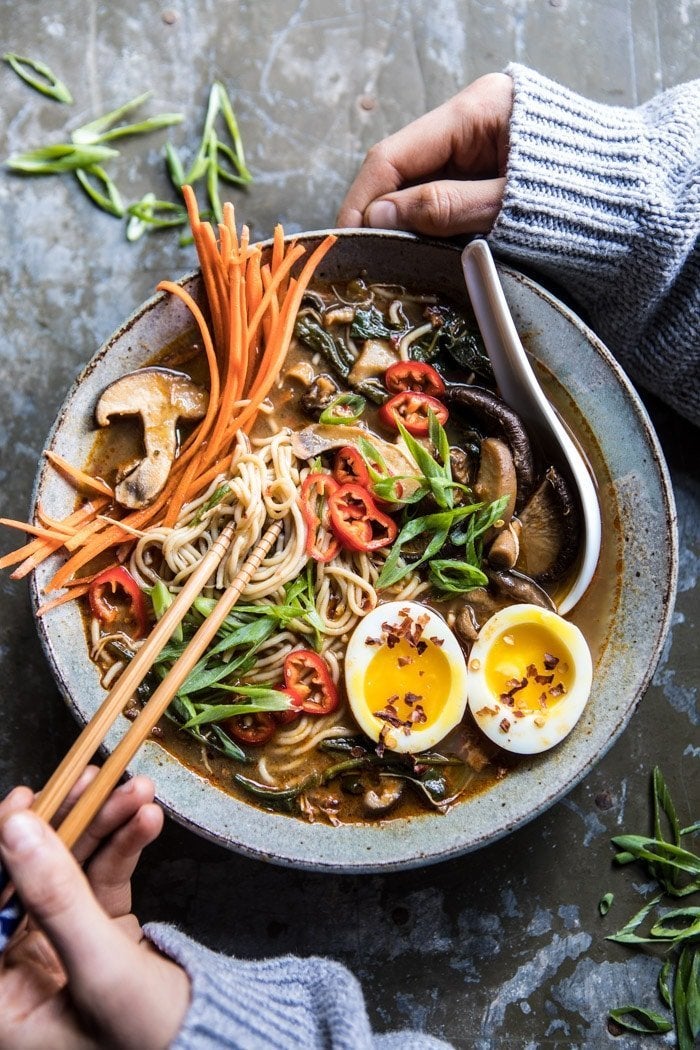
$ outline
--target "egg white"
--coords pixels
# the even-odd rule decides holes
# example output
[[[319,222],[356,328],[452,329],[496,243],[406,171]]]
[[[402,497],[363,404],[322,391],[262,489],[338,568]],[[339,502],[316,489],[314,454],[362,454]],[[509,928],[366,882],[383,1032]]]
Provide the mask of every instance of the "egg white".
[[[545,751],[560,743],[571,731],[580,718],[590,695],[592,683],[592,661],[590,651],[583,635],[576,626],[552,611],[534,605],[522,604],[508,607],[494,614],[481,629],[468,658],[468,683],[469,707],[479,727],[489,739],[505,750],[519,754],[533,754]],[[555,636],[558,648],[571,669],[573,680],[565,694],[549,709],[522,712],[520,717],[514,716],[514,709],[493,692],[486,679],[486,669],[495,643],[515,625],[532,625],[546,628]]]
[[[348,643],[345,659],[345,682],[349,703],[354,716],[363,732],[376,743],[385,728],[383,740],[388,750],[400,753],[417,753],[434,747],[461,721],[465,713],[467,697],[467,670],[464,655],[456,638],[443,619],[431,609],[415,602],[399,601],[379,605],[360,621]],[[370,700],[378,700],[366,696],[365,679],[370,662],[382,646],[368,643],[367,639],[381,639],[383,623],[399,623],[407,612],[415,622],[421,615],[430,617],[422,632],[425,640],[435,637],[442,641],[440,648],[449,666],[450,681],[446,699],[438,715],[430,724],[413,726],[407,734],[400,728],[386,729],[386,722],[376,717],[369,705]],[[386,697],[381,698],[384,703],[397,688],[396,679],[386,682]]]

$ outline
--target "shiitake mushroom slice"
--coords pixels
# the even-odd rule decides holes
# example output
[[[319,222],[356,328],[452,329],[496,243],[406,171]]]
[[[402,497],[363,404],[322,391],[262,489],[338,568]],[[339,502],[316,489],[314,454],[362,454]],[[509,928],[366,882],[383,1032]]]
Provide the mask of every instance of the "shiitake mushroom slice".
[[[488,432],[504,440],[510,447],[517,475],[517,496],[516,511],[524,506],[533,490],[535,478],[534,461],[530,441],[524,426],[518,415],[500,398],[491,391],[475,385],[463,384],[449,384],[443,398],[450,406],[457,406],[476,417]]]
[[[553,467],[549,467],[543,479],[519,515],[521,526],[519,556],[515,567],[541,584],[554,582],[562,577],[575,559],[580,539],[580,519],[577,505],[568,484],[562,475]]]

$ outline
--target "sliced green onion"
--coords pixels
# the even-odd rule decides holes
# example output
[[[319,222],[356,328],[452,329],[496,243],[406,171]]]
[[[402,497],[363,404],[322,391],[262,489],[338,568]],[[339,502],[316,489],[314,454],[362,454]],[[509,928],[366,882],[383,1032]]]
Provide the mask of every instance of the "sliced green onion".
[[[672,1001],[669,983],[669,979],[671,971],[671,961],[667,960],[662,966],[657,979],[657,987],[659,995],[664,1005],[670,1009],[672,1006]]]
[[[614,899],[614,894],[608,891],[601,899],[598,905],[598,909],[601,916],[605,916],[609,911]]]
[[[180,190],[186,181],[184,169],[178,153],[170,142],[165,143],[166,166],[172,183],[175,189]]]
[[[220,95],[216,82],[210,89],[208,104],[201,141],[195,158],[186,176],[185,181],[191,184],[207,173],[208,159],[207,153],[210,135],[213,129],[214,123],[220,107]]]
[[[7,51],[2,57],[22,80],[42,94],[63,103],[71,104],[73,100],[71,93],[64,83],[59,79],[45,63]],[[40,77],[33,77],[29,70],[33,70]]]
[[[222,82],[217,82],[219,94],[220,107],[233,144],[233,157],[226,151],[238,170],[240,176],[244,183],[250,183],[253,177],[246,165],[242,140],[232,105],[225,87]]]
[[[336,397],[320,416],[319,422],[323,425],[348,425],[357,422],[362,415],[366,406],[365,398],[357,394],[347,392]]]
[[[127,212],[130,218],[127,224],[126,234],[127,240],[134,242],[150,229],[179,227],[185,224],[187,220],[187,214],[183,206],[167,201],[158,201],[153,193],[147,193],[141,200],[129,206]]]
[[[70,137],[77,144],[95,144],[109,141],[129,135],[149,133],[170,126],[181,123],[185,117],[181,113],[169,113],[159,114],[136,123],[113,126],[125,116],[142,105],[150,96],[152,92],[146,92],[115,109],[76,129]]]
[[[98,145],[79,146],[73,143],[61,143],[12,155],[6,162],[6,166],[12,170],[27,174],[53,174],[89,168],[110,158],[118,156],[118,151],[106,146]]]
[[[479,569],[463,561],[454,559],[431,560],[429,567],[431,582],[441,591],[453,594],[461,594],[478,587],[484,587],[488,585],[488,577]]]
[[[86,193],[99,208],[119,218],[123,216],[125,211],[122,199],[116,186],[105,170],[99,165],[93,165],[88,168],[80,168],[75,171],[76,178]],[[106,189],[106,194],[102,193],[91,180],[96,180],[104,185]]]
[[[174,596],[165,583],[165,582],[159,579],[156,583],[148,592],[156,619],[160,621],[167,610],[175,600]],[[183,641],[183,633],[182,622],[178,624],[170,636],[171,640],[178,643]]]
[[[213,128],[210,133],[207,152],[208,163],[207,164],[207,190],[211,209],[218,224],[222,221],[223,213],[219,191],[218,172],[218,164],[217,160],[218,152],[218,138]]]
[[[673,1024],[658,1013],[635,1005],[628,1005],[610,1011],[609,1016],[614,1022],[627,1031],[644,1034],[662,1034],[672,1030]]]

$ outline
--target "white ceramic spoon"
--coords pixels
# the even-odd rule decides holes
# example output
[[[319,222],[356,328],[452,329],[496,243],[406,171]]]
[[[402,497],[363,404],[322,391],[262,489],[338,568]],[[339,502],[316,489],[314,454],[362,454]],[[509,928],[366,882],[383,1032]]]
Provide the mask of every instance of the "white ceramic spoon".
[[[478,325],[488,353],[501,397],[521,418],[529,432],[536,437],[545,452],[565,466],[578,494],[583,536],[583,553],[579,560],[577,574],[568,592],[558,604],[558,611],[564,614],[575,606],[589,586],[598,562],[601,544],[601,514],[595,484],[584,459],[546,398],[527,358],[508,307],[489,246],[484,239],[476,239],[468,244],[462,254],[462,264],[467,287]]]

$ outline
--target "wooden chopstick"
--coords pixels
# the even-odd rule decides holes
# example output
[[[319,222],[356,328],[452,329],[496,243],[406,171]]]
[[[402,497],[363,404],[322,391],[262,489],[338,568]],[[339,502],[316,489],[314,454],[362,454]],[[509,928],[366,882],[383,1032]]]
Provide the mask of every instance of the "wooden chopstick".
[[[244,563],[234,580],[224,592],[214,608],[131,725],[129,729],[102,766],[97,776],[85,790],[59,828],[57,833],[70,849],[86,829],[120,779],[131,760],[165,711],[190,672],[215,636],[224,621],[240,597],[246,585],[280,534],[282,523],[278,521],[270,526]]]
[[[38,796],[32,809],[45,820],[51,820],[89,763],[108,731],[151,668],[153,663],[227,551],[235,531],[235,525],[232,521],[223,530],[189,578],[176,598],[123,672],[98,709],[69,750]]]

